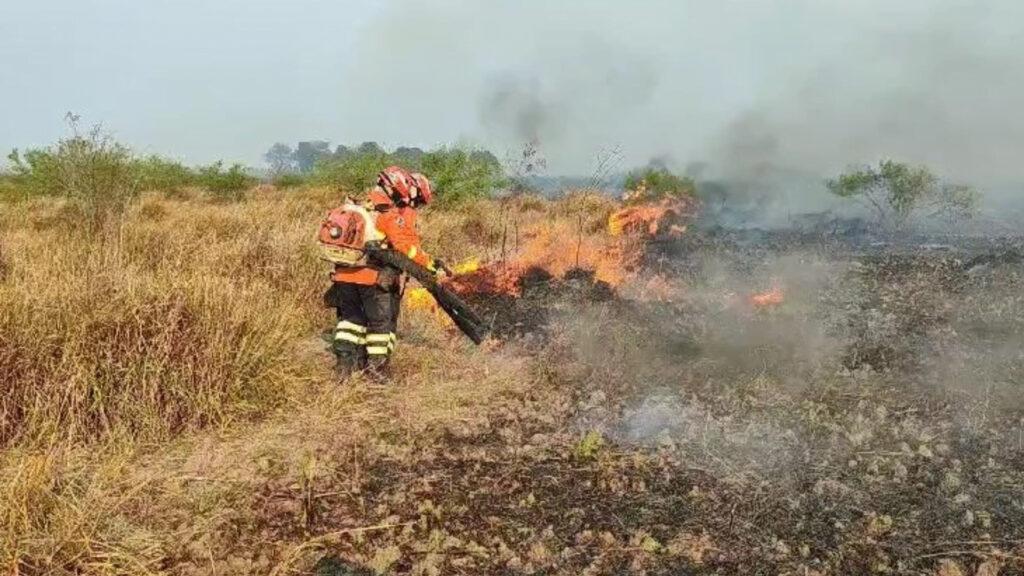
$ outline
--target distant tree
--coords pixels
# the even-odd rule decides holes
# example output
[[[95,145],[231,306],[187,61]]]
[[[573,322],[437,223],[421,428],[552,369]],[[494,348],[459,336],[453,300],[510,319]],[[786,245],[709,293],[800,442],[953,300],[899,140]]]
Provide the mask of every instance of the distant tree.
[[[293,171],[296,164],[295,159],[295,155],[291,147],[283,143],[276,143],[265,153],[264,158],[270,169],[271,176],[277,176],[281,174]]]
[[[333,155],[333,159],[338,160],[342,160],[347,158],[356,152],[344,145],[338,145],[335,150]]]
[[[417,147],[398,147],[392,154],[395,160],[400,164],[407,166],[415,166],[420,163],[425,153],[423,150]]]
[[[364,155],[382,155],[386,154],[383,148],[375,142],[369,141],[362,143],[356,150],[357,153]]]
[[[297,147],[294,153],[294,159],[300,172],[307,173],[311,171],[319,160],[331,155],[329,143],[325,141],[304,141],[298,143]]]
[[[915,213],[926,211],[931,216],[954,220],[974,216],[980,197],[978,192],[969,186],[944,184],[926,167],[910,165],[890,160],[882,160],[877,167],[865,166],[851,170],[825,182],[829,191],[838,196],[859,202],[875,214],[880,224],[894,228],[902,228]]]

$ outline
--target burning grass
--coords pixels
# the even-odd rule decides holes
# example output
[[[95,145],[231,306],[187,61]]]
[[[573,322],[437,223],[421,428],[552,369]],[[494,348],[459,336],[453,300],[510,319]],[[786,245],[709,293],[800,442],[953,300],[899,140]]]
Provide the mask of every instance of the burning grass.
[[[648,203],[635,203],[621,207],[609,206],[608,201],[588,194],[575,194],[568,197],[551,210],[552,218],[521,225],[515,220],[515,239],[512,249],[503,249],[500,259],[482,263],[476,257],[456,266],[455,275],[446,281],[449,287],[490,314],[500,335],[534,333],[546,320],[546,310],[560,291],[579,292],[575,283],[585,282],[595,298],[601,299],[622,288],[645,299],[668,299],[676,295],[676,287],[659,275],[642,277],[646,247],[649,243],[677,237],[684,232],[686,219],[692,215],[693,203],[683,198],[668,198]],[[410,290],[408,303],[412,308],[431,310],[446,325],[451,325],[437,309],[428,293],[421,289]],[[606,219],[602,226],[595,225],[595,213]]]
[[[757,308],[766,308],[781,305],[785,300],[783,289],[777,286],[767,291],[753,294],[749,298],[750,304]]]

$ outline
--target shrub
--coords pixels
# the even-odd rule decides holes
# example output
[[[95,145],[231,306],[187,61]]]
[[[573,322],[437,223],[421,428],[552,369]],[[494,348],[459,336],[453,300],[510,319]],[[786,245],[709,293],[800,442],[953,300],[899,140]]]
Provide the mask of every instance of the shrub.
[[[96,128],[84,135],[78,133],[76,125],[72,124],[73,135],[58,142],[54,147],[28,150],[23,155],[15,149],[8,157],[13,166],[14,178],[28,196],[49,195],[65,197],[73,200],[81,211],[87,223],[94,227],[98,226],[109,217],[120,214],[141,189],[130,151]]]
[[[664,167],[656,167],[652,166],[630,172],[627,176],[624,186],[628,192],[625,199],[629,202],[644,202],[668,197],[675,198],[695,195],[696,189],[692,179],[674,174]]]
[[[236,200],[241,198],[241,193],[255,184],[257,180],[245,172],[243,165],[235,163],[225,171],[222,160],[210,165],[198,168],[197,183],[212,192],[220,198]]]
[[[458,148],[442,148],[416,156],[403,151],[402,155],[385,153],[377,148],[363,145],[358,150],[320,160],[315,168],[311,179],[313,183],[332,187],[350,193],[358,193],[374,184],[377,173],[389,165],[397,164],[411,171],[421,171],[431,179],[436,201],[440,204],[449,206],[474,199],[489,197],[505,183],[504,173],[499,161],[487,151]]]
[[[274,176],[271,182],[277,189],[282,189],[301,187],[307,183],[307,177],[301,174],[292,172],[286,172]]]
[[[551,205],[551,211],[558,216],[575,221],[580,228],[590,233],[594,233],[606,229],[609,216],[619,208],[614,199],[600,192],[592,190],[576,190],[568,193]]]
[[[79,133],[75,118],[70,116],[72,135],[47,148],[12,151],[8,158],[12,167],[8,172],[0,173],[0,199],[15,200],[45,196],[63,197],[73,201],[69,209],[77,213],[76,221],[84,220],[94,228],[112,215],[119,215],[141,191],[159,191],[177,193],[191,186],[205,187],[218,196],[237,198],[239,192],[253,185],[257,180],[246,173],[241,165],[236,164],[227,169],[219,162],[194,170],[181,163],[154,155],[136,158],[130,150],[96,128],[85,134]]]
[[[0,202],[7,202],[20,200],[24,198],[24,191],[22,187],[18,185],[16,177],[12,174],[4,172],[0,172]]]
[[[826,182],[827,189],[837,196],[857,201],[875,214],[880,225],[900,229],[916,213],[923,210],[933,217],[942,217],[952,220],[971,217],[978,206],[979,194],[972,188],[967,186],[944,184],[926,167],[910,165],[890,160],[879,161],[878,167],[866,166],[850,170]]]
[[[144,158],[136,159],[133,164],[138,176],[140,186],[143,190],[150,191],[177,192],[188,186],[195,185],[197,181],[197,175],[193,170],[176,161],[163,158],[155,155]]]
[[[372,152],[370,153],[351,153],[339,158],[326,158],[319,161],[314,168],[311,180],[317,184],[352,193],[358,193],[374,184],[377,173],[390,164],[392,160],[388,154]]]
[[[469,150],[458,148],[442,148],[423,155],[421,170],[432,180],[436,201],[441,205],[452,205],[471,200],[489,197],[505,183],[504,173],[500,163],[491,153],[481,150]]]

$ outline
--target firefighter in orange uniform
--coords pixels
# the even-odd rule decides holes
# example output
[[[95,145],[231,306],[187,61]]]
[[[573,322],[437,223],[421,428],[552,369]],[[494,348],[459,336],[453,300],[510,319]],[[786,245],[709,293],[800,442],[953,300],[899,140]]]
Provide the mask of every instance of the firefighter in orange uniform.
[[[338,323],[334,332],[333,349],[337,357],[339,375],[345,375],[356,370],[368,369],[376,378],[384,375],[397,342],[396,331],[404,280],[398,270],[369,261],[363,266],[336,266],[332,278],[333,284],[325,296],[326,305],[336,308]],[[421,174],[410,174],[398,166],[391,166],[380,173],[362,208],[372,216],[371,241],[376,241],[407,256],[437,274],[447,270],[446,266],[422,250],[416,228],[417,208],[430,202],[432,194],[429,180]]]

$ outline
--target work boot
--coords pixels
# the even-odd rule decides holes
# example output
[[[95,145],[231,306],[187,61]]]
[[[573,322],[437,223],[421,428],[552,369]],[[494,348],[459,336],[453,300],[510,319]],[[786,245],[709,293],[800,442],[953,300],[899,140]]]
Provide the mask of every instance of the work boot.
[[[349,355],[337,354],[333,371],[337,382],[341,383],[345,381],[351,376],[364,368],[360,363],[357,358],[353,358]]]
[[[371,382],[378,385],[386,385],[390,383],[390,372],[387,357],[380,358],[371,356],[368,362],[364,373]]]

